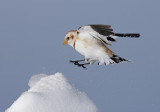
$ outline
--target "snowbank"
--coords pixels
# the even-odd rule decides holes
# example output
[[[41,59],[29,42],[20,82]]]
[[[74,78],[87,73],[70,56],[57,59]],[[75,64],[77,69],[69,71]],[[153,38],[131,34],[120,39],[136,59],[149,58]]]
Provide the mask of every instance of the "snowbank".
[[[11,106],[11,107],[6,110],[6,112],[98,112],[98,110],[97,108],[92,101],[88,98],[86,94],[78,90],[71,85],[61,73],[57,73],[54,75],[50,75],[50,76],[43,74],[32,76],[29,82],[30,89],[22,94]]]

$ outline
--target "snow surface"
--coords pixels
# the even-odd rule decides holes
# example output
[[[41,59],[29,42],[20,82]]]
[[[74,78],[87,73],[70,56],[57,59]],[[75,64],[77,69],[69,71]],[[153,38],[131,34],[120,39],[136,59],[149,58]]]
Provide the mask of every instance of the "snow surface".
[[[89,99],[85,93],[80,91],[71,85],[63,75],[64,74],[58,73],[56,73],[56,74],[48,76],[49,75],[43,74],[32,76],[28,84],[30,87],[30,89],[22,94],[11,106],[11,107],[6,110],[5,112],[98,112],[98,110],[94,103]]]

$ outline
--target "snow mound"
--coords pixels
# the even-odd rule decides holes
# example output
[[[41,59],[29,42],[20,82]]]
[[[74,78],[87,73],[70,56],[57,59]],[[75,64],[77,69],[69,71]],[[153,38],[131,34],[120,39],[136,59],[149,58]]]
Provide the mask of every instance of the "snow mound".
[[[41,78],[46,77],[48,76],[45,74],[37,74],[39,75],[35,75],[31,77],[28,84],[30,88],[36,84]]]
[[[22,94],[11,106],[11,107],[6,110],[5,112],[98,112],[98,110],[97,108],[92,101],[88,98],[86,94],[80,91],[71,85],[64,76],[60,73],[56,73],[56,74],[48,76],[48,75],[43,74],[32,76],[29,82],[30,89]]]

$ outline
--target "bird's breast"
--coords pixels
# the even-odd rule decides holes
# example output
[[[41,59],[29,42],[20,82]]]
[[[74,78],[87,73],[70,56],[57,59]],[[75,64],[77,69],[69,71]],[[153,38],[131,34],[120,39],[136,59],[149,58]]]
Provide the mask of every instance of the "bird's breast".
[[[85,53],[88,45],[87,44],[87,40],[83,40],[78,38],[79,39],[76,39],[75,45],[75,49],[81,54],[85,56]]]

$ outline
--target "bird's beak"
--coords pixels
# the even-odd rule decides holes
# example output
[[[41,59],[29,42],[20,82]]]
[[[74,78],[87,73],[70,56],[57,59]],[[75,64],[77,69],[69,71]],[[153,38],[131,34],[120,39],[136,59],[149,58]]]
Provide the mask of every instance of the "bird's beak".
[[[64,44],[64,45],[68,43],[67,42],[65,39]]]

